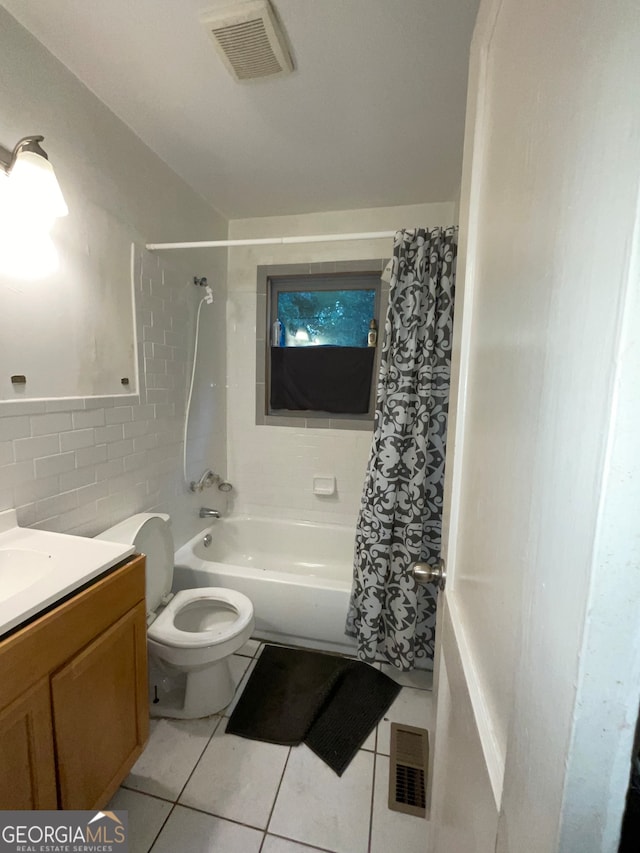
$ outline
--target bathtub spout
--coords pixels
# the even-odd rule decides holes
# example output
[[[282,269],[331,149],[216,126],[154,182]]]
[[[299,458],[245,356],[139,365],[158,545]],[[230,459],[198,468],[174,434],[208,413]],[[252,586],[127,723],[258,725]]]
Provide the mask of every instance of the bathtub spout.
[[[220,519],[220,512],[214,509],[207,508],[205,507],[201,507],[199,513],[199,518],[209,518]]]

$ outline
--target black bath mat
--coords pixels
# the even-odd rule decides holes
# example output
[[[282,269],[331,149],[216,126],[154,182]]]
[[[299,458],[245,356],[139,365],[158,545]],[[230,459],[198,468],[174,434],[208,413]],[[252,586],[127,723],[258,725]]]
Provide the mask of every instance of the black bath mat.
[[[318,652],[266,645],[229,720],[226,731],[247,738],[288,745],[296,745],[304,741],[319,757],[339,775],[343,773],[357,751],[394,700],[401,688],[391,679],[368,664]]]

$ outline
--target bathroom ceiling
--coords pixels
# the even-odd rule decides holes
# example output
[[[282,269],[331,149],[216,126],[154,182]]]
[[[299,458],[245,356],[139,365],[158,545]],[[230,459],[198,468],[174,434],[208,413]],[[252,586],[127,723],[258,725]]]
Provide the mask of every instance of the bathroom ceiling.
[[[0,0],[1,4],[79,78],[167,164],[226,217],[239,218],[453,200],[457,194],[460,180],[469,46],[478,0],[272,0],[292,49],[295,71],[286,77],[239,83],[228,74],[199,20],[201,11],[231,4],[228,0],[107,0]]]

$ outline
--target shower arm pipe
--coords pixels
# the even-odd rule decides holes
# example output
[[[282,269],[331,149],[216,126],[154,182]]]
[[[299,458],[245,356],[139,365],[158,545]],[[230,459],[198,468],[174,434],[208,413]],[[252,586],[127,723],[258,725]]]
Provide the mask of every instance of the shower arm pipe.
[[[334,242],[393,238],[397,231],[377,231],[373,232],[334,234],[256,238],[228,240],[222,240],[164,243],[150,243],[145,245],[147,250],[163,250],[201,248],[224,248],[246,246],[269,245],[287,245],[305,243]]]

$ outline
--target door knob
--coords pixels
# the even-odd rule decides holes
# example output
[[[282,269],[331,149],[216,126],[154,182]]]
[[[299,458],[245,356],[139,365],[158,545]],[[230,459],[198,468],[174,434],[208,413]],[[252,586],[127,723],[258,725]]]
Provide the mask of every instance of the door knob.
[[[446,567],[443,559],[438,559],[435,565],[419,562],[414,563],[411,568],[411,572],[417,583],[421,584],[436,583],[440,590],[444,590],[446,581]]]

